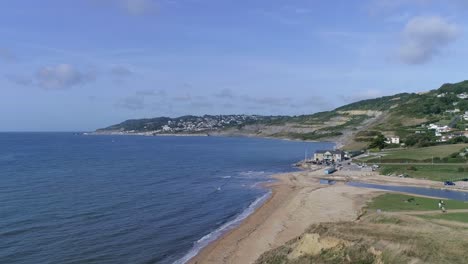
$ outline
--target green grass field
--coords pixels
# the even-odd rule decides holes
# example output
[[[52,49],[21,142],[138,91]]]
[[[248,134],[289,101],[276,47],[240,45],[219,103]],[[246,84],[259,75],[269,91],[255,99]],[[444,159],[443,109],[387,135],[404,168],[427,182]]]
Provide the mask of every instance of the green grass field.
[[[458,171],[460,167],[464,168],[468,168],[468,165],[459,166],[457,165],[430,165],[432,164],[424,165],[388,165],[382,164],[380,171],[381,175],[388,175],[392,174],[396,175],[405,174],[411,177],[416,178],[422,178],[437,181],[452,181],[462,179],[468,177],[468,173],[466,169],[462,172]]]
[[[383,194],[373,199],[367,206],[368,210],[375,210],[379,209],[383,211],[419,211],[438,210],[438,203],[439,199],[435,199],[401,194]],[[445,203],[448,210],[453,209],[468,209],[468,204],[461,201],[449,200],[443,199]]]
[[[427,215],[420,215],[419,217],[426,219],[436,219],[461,222],[468,223],[468,213],[450,213],[450,211],[448,211],[448,213],[441,214]]]
[[[436,163],[441,161],[437,161],[437,158],[448,158],[451,154],[459,152],[465,148],[468,148],[468,144],[452,144],[450,145],[444,145],[434,146],[422,148],[413,148],[401,150],[390,150],[382,152],[373,153],[369,156],[360,158],[354,160],[357,162],[367,162],[372,163],[389,162],[393,163],[414,162],[423,162],[430,163],[434,157]],[[459,160],[453,161],[455,159],[451,158],[445,162],[453,163],[454,162],[459,163],[463,163],[468,161],[463,159]]]
[[[421,160],[430,159],[433,157],[439,157],[441,158],[446,157],[454,153],[459,151],[464,148],[468,148],[468,144],[454,144],[450,145],[444,145],[427,147],[393,151],[385,152],[383,154],[382,160],[389,159],[400,159]]]

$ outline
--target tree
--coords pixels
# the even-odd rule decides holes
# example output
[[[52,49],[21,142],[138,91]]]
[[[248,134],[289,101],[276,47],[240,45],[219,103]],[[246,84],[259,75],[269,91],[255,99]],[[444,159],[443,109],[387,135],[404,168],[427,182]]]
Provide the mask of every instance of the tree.
[[[460,110],[464,112],[464,111],[468,111],[468,100],[462,100],[464,101],[460,101],[457,105],[457,106]]]
[[[379,135],[375,137],[372,141],[369,146],[369,148],[377,148],[381,149],[385,148],[386,144],[386,142],[385,144],[386,139],[383,134],[379,134]]]

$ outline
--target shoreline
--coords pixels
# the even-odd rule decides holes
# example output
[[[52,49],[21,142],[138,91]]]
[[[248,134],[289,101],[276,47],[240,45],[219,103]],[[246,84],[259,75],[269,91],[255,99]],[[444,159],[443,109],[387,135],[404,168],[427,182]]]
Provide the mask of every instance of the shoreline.
[[[278,174],[271,176],[278,181],[264,185],[271,190],[271,195],[267,200],[237,226],[223,234],[199,251],[196,255],[185,263],[195,264],[240,263],[245,264],[254,262],[265,252],[280,246],[292,239],[301,235],[310,225],[327,222],[356,221],[362,213],[362,209],[369,200],[378,195],[393,191],[358,187],[346,185],[347,180],[384,185],[407,186],[441,189],[438,182],[416,179],[387,177],[373,173],[368,173],[345,171],[341,171],[332,176],[327,177],[319,171],[303,171]],[[333,185],[320,184],[320,178],[329,178],[338,181]]]
[[[342,144],[333,140],[332,138],[323,138],[326,140],[306,140],[283,137],[260,136],[252,134],[216,134],[218,133],[212,134],[208,133],[188,134],[160,134],[152,135],[154,134],[134,133],[112,132],[104,132],[106,133],[98,132],[82,132],[82,135],[89,136],[132,136],[155,137],[213,137],[223,137],[230,138],[228,137],[241,138],[252,138],[269,139],[276,140],[295,141],[299,142],[322,143],[332,143],[336,145]]]
[[[184,256],[173,263],[174,264],[179,264],[188,263],[192,259],[198,255],[202,250],[208,246],[213,243],[228,232],[236,228],[241,225],[244,220],[254,213],[260,207],[270,199],[272,192],[270,189],[269,191],[255,200],[243,211],[234,219],[225,223],[213,231],[198,240],[194,245],[191,250],[187,252]]]
[[[383,191],[347,186],[343,182],[332,186],[320,184],[318,177],[310,177],[310,172],[301,171],[296,172],[272,175],[277,181],[266,185],[271,191],[271,196],[239,225],[225,233],[216,240],[205,247],[195,256],[186,263],[253,263],[262,253],[281,245],[303,233],[306,228],[315,223],[337,221],[353,221],[360,215],[362,206],[371,198]]]

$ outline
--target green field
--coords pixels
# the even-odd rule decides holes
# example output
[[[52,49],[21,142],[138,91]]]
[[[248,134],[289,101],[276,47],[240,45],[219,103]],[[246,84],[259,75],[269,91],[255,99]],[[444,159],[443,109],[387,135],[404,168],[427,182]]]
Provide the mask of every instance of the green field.
[[[423,215],[419,216],[419,217],[427,219],[432,219],[454,221],[468,223],[468,213],[450,213],[450,211],[448,211],[448,213],[441,214],[427,215]]]
[[[383,211],[419,211],[438,210],[438,203],[439,199],[435,199],[401,194],[383,194],[373,199],[367,206],[368,210],[375,210],[379,209]],[[448,210],[453,209],[468,209],[468,204],[461,201],[449,200],[443,199],[445,203]]]
[[[398,159],[421,160],[431,159],[434,157],[441,157],[439,158],[447,157],[453,153],[458,152],[464,148],[468,148],[468,144],[453,144],[451,145],[443,145],[427,147],[402,150],[393,151],[385,152],[383,153],[382,160],[389,159]]]
[[[424,165],[388,165],[382,164],[380,170],[380,174],[385,175],[398,175],[405,174],[413,178],[417,178],[426,179],[437,181],[452,181],[459,180],[464,178],[468,178],[468,165],[437,165],[439,164],[431,165],[432,164]],[[463,168],[465,171],[459,171],[459,168]]]

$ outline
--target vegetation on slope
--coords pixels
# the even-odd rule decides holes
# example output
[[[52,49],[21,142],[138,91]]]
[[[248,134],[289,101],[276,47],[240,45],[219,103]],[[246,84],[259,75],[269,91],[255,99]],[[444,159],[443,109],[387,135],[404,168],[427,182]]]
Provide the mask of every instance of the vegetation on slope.
[[[421,197],[409,195],[402,194],[386,193],[375,198],[367,205],[367,209],[373,211],[379,210],[386,211],[422,211],[439,210],[438,203],[440,199]],[[450,200],[443,199],[446,204],[447,208],[454,209],[468,209],[468,204],[462,201]]]
[[[467,229],[435,222],[430,222],[417,216],[403,215],[390,215],[373,213],[365,216],[358,222],[325,223],[313,225],[302,235],[277,248],[262,254],[255,264],[276,264],[329,263],[388,263],[392,264],[417,263],[465,263],[468,256],[466,249],[468,242],[466,238],[468,234]]]
[[[298,237],[291,240],[284,245],[264,253],[257,259],[256,264],[344,263],[388,263],[392,264],[413,263],[465,263],[468,256],[466,249],[468,245],[467,213],[450,213],[450,210],[459,209],[468,210],[468,204],[459,201],[449,200],[444,200],[448,209],[448,213],[434,214],[438,209],[438,199],[429,198],[398,194],[384,194],[373,199],[369,204],[364,214],[355,222],[322,223],[313,225]],[[458,221],[454,224],[439,221],[441,220]]]
[[[281,137],[309,140],[323,140],[341,137],[348,139],[346,144],[366,147],[373,141],[374,137],[389,136],[398,136],[405,145],[420,147],[438,144],[433,132],[420,126],[431,123],[446,124],[456,129],[463,130],[468,127],[468,123],[461,118],[459,113],[452,112],[456,109],[462,113],[468,110],[468,100],[459,97],[460,94],[468,93],[468,81],[458,83],[443,85],[438,89],[423,93],[404,93],[361,101],[342,106],[334,110],[307,115],[293,116],[263,116],[251,115],[187,116],[176,118],[161,117],[148,119],[129,120],[97,131],[100,132],[112,131],[135,132],[176,133],[205,133],[214,131],[238,134],[243,133],[249,135]],[[170,125],[170,130],[162,130],[165,125]],[[449,143],[459,142],[461,139],[453,139]],[[388,147],[378,143],[379,148]],[[372,132],[368,134],[362,134],[366,131]]]

